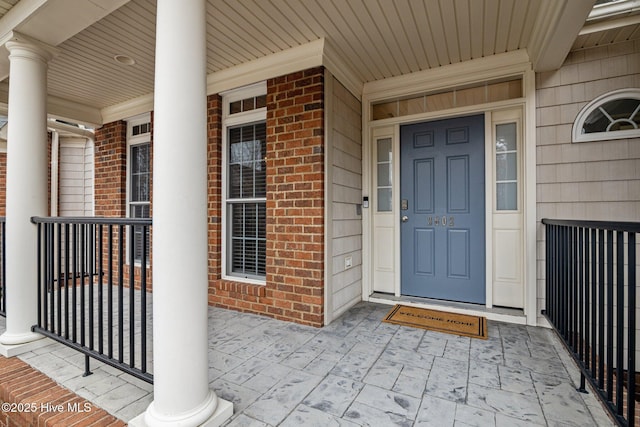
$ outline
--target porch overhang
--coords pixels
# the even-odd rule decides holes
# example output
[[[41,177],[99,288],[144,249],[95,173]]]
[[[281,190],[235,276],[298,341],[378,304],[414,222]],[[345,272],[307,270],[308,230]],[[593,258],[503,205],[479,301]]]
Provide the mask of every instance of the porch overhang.
[[[366,83],[519,50],[526,51],[535,72],[555,69],[563,62],[593,6],[594,0],[564,1],[528,1],[521,5],[495,0],[473,1],[462,6],[437,2],[416,3],[363,0],[344,6],[329,5],[320,1],[310,3],[288,2],[280,7],[263,5],[260,1],[225,3],[209,0],[207,6],[208,93],[219,92],[305,68],[324,65],[359,99]],[[153,102],[153,65],[155,34],[155,0],[104,0],[78,3],[64,0],[21,0],[0,19],[0,37],[16,31],[60,49],[60,57],[51,62],[49,69],[49,115],[95,126],[148,110]],[[0,57],[0,82],[8,77],[8,59],[3,48]],[[116,64],[113,58],[119,54],[131,56],[135,65]],[[0,102],[6,103],[6,85],[0,88]],[[481,20],[469,19],[481,15]]]

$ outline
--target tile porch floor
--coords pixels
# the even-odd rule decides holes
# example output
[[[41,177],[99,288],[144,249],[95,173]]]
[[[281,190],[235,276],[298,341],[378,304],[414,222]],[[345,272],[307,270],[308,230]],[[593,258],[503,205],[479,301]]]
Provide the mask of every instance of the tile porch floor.
[[[489,321],[489,339],[485,341],[381,323],[390,306],[361,302],[329,326],[317,329],[254,315],[214,308],[209,308],[209,382],[219,396],[234,403],[234,415],[228,426],[489,426],[613,426],[594,394],[584,395],[574,391],[580,376],[569,356],[550,330]],[[19,357],[66,387],[125,421],[144,411],[152,399],[152,386],[96,361],[90,361],[94,375],[83,377],[84,357],[69,348],[53,343]],[[4,318],[0,318],[0,332],[4,331]]]

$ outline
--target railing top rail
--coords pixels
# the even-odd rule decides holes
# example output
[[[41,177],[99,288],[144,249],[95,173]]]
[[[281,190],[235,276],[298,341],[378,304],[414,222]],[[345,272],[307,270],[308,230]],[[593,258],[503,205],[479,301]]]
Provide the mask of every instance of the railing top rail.
[[[544,217],[541,222],[546,225],[568,226],[573,227],[578,227],[598,229],[627,232],[640,233],[640,222],[591,221],[577,220],[549,219]]]
[[[55,224],[59,223],[74,224],[88,224],[123,225],[148,226],[152,225],[152,218],[124,218],[102,217],[32,217],[31,222],[35,224]]]

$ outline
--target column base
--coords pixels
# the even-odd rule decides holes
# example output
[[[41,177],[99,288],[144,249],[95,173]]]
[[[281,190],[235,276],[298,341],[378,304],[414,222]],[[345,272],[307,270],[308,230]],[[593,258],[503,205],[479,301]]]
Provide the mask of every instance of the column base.
[[[171,426],[192,426],[219,427],[229,419],[233,414],[233,403],[216,397],[212,391],[210,394],[217,402],[216,408],[212,415],[202,421],[198,415],[201,414],[203,407],[188,416],[180,417],[169,417],[163,418],[159,417],[154,408],[152,403],[146,411],[129,421],[128,425],[134,427]]]
[[[0,336],[0,355],[9,358],[49,345],[51,342],[42,335],[36,333],[18,334],[20,335],[8,334],[6,332]]]

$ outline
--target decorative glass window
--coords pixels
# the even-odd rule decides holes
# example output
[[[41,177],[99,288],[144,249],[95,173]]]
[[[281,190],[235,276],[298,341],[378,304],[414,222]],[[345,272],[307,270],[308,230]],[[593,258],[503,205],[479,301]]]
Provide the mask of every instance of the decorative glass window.
[[[511,210],[517,210],[518,186],[518,173],[517,168],[518,164],[517,145],[517,123],[511,122],[512,123],[496,124],[496,208],[498,211]]]
[[[150,212],[151,172],[150,150],[151,151],[150,143],[144,143],[130,146],[130,191],[129,214],[130,218],[150,218]],[[136,262],[141,262],[143,246],[142,237],[142,227],[134,227],[134,258]],[[147,230],[146,260],[149,260],[149,234]]]
[[[578,115],[573,127],[573,142],[582,142],[640,137],[640,89],[624,89],[611,92],[597,98],[584,107]]]
[[[392,142],[391,138],[377,139],[377,212],[392,212]]]
[[[264,278],[266,274],[266,159],[266,124],[261,123],[228,128],[228,181],[227,196],[229,236],[228,261],[228,273],[247,278]]]
[[[151,135],[151,122],[149,114],[144,114],[128,121],[127,143],[128,147],[127,158],[128,177],[127,208],[129,218],[150,218],[152,174],[151,167],[152,158]],[[133,252],[134,261],[138,263],[142,262],[143,254],[143,227],[132,227],[133,237],[133,245],[127,250]],[[150,237],[148,227],[146,233],[146,262],[149,263]]]

